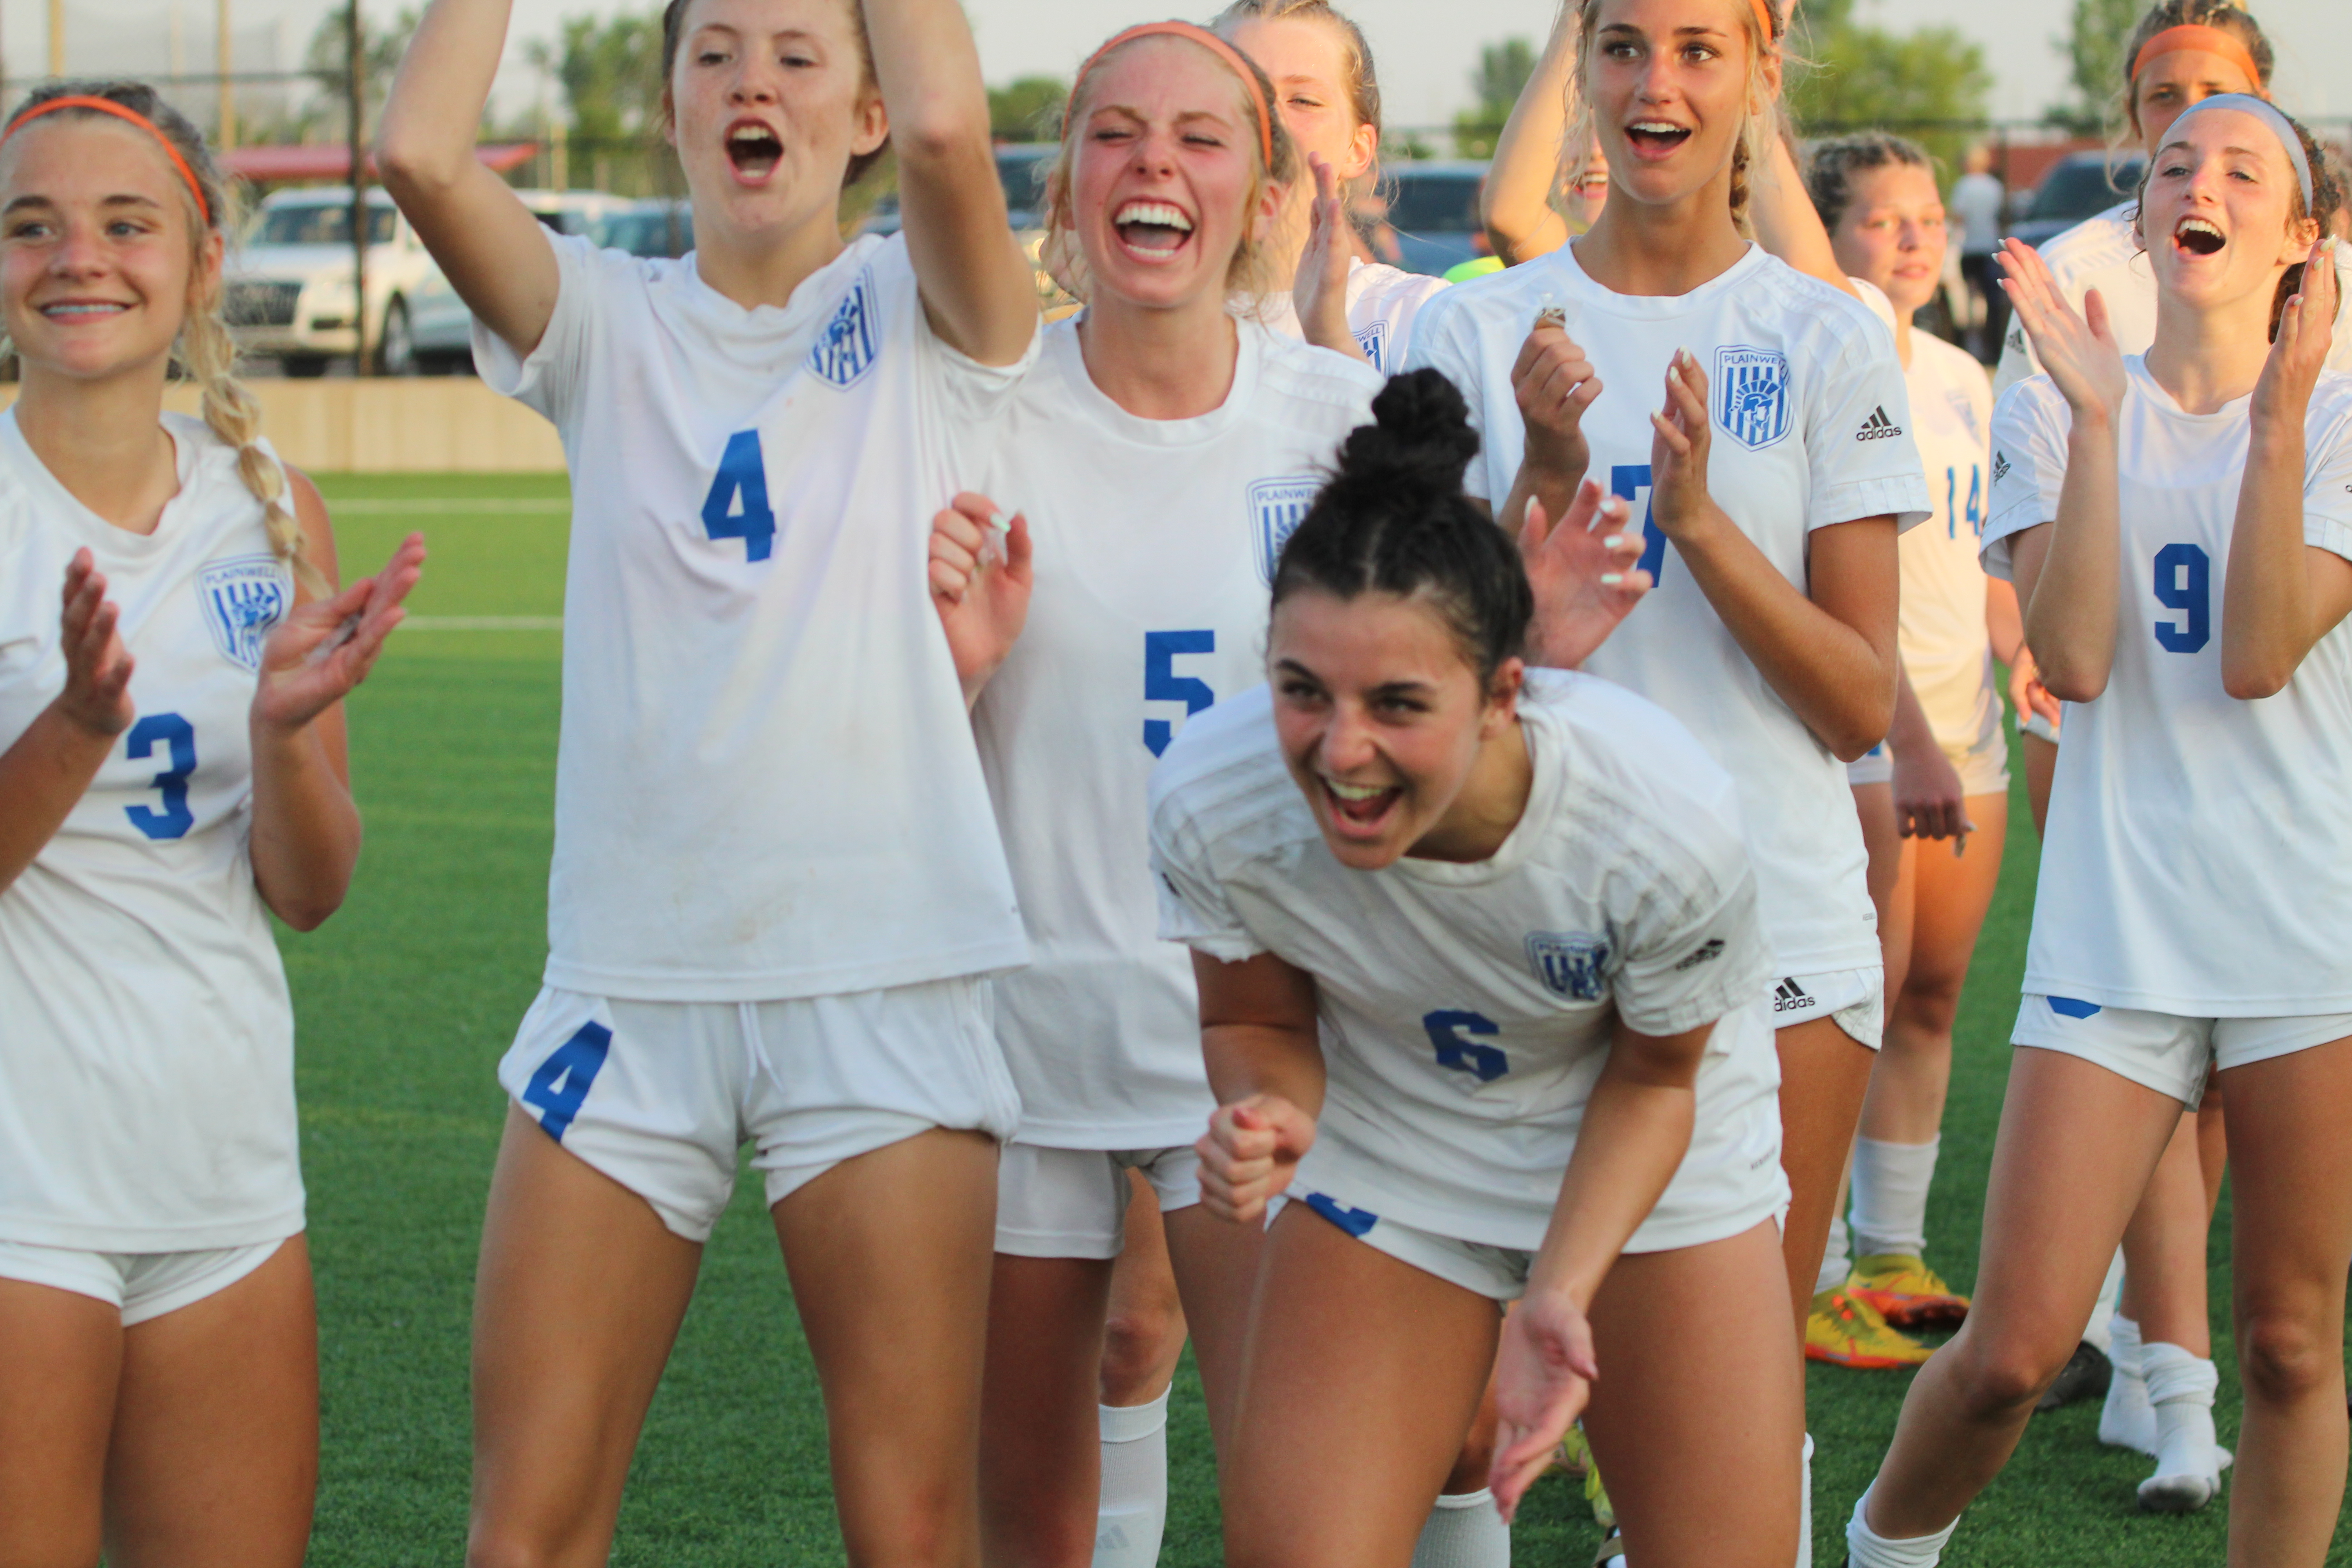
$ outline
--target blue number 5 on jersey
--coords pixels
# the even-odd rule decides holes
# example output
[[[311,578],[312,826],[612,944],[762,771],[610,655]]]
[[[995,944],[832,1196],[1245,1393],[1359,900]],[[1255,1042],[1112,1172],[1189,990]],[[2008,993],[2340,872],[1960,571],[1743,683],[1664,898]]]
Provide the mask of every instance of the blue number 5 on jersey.
[[[747,563],[770,559],[776,528],[765,482],[763,456],[757,430],[743,430],[730,436],[701,513],[708,537],[715,541],[740,538],[745,541]]]
[[[142,716],[132,725],[126,738],[126,756],[133,762],[149,758],[160,743],[166,749],[170,766],[154,776],[151,785],[161,793],[162,811],[140,804],[125,807],[126,814],[132,826],[152,840],[178,839],[194,826],[194,818],[188,803],[188,783],[197,765],[193,726],[178,713],[166,712]]]
[[[1175,674],[1173,660],[1179,655],[1213,653],[1215,648],[1214,630],[1150,632],[1145,635],[1145,700],[1180,700],[1185,703],[1187,718],[1213,705],[1215,694],[1204,681]],[[1143,742],[1154,756],[1162,755],[1173,738],[1173,727],[1168,720],[1148,719],[1143,723]]]

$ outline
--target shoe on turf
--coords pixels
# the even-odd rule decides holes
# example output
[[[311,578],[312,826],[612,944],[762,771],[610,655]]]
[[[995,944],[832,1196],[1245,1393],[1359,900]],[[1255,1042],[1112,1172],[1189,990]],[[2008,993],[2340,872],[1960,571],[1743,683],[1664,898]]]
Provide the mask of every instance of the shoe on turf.
[[[1934,1351],[1895,1331],[1875,1307],[1839,1288],[1814,1295],[1805,1327],[1804,1358],[1864,1370],[1888,1370],[1924,1363]]]
[[[1583,1482],[1583,1492],[1596,1523],[1607,1533],[1614,1533],[1616,1526],[1613,1510],[1596,1464],[1591,1462],[1588,1449],[1588,1461]]]
[[[2036,1412],[2053,1411],[2083,1399],[2105,1395],[2116,1373],[2107,1354],[2088,1342],[2079,1342],[2070,1359],[2035,1405]]]
[[[1591,1469],[1591,1449],[1580,1426],[1572,1424],[1556,1448],[1552,1462],[1553,1468],[1580,1479]]]
[[[1612,1525],[1607,1529],[1592,1560],[1591,1568],[1612,1568],[1625,1562],[1625,1552],[1622,1533]]]
[[[2163,1513],[2186,1513],[2202,1510],[2220,1491],[2221,1479],[2218,1472],[2153,1476],[2137,1486],[2138,1503],[2143,1511]]]
[[[1875,1308],[1890,1324],[1901,1329],[1957,1327],[1967,1317],[1969,1299],[1958,1293],[1918,1257],[1911,1255],[1883,1254],[1864,1256],[1855,1261],[1844,1288],[1848,1293]]]

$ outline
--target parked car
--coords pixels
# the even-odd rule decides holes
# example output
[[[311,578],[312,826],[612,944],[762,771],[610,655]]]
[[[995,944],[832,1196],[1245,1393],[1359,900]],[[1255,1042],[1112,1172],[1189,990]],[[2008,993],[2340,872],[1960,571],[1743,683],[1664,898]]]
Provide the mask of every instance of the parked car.
[[[1480,161],[1420,161],[1386,163],[1381,190],[1387,195],[1387,226],[1393,231],[1397,255],[1384,258],[1406,271],[1437,276],[1484,253],[1478,198],[1489,164]]]
[[[2133,196],[2145,173],[2146,158],[2137,154],[2116,156],[2097,151],[2068,154],[2051,166],[2010,231],[2013,237],[2037,247],[2088,217],[2094,216]]]
[[[1045,179],[1060,150],[1059,142],[1001,143],[993,149],[998,176],[1004,191],[1012,227],[1027,241],[1041,234],[1045,226]],[[860,226],[860,233],[896,234],[901,226],[898,194],[895,187],[881,194]]]
[[[277,193],[266,199],[232,262],[226,300],[228,321],[244,352],[278,357],[289,375],[319,375],[332,358],[355,353],[358,310],[352,289],[352,194],[348,188],[317,187]],[[368,195],[367,335],[380,367],[406,368],[412,351],[410,300],[436,268],[388,195],[372,190]]]
[[[690,204],[685,200],[653,198],[633,204],[629,208],[601,219],[593,233],[600,245],[646,258],[676,258],[684,256],[694,248],[694,232]]]
[[[470,370],[472,316],[437,267],[433,265],[413,289],[397,301],[401,309],[378,341],[385,344],[378,363],[387,374]],[[541,223],[558,233],[587,236],[600,245],[617,243],[606,236],[614,225],[636,221],[644,208],[654,205],[603,192],[525,189],[515,193]],[[392,326],[404,327],[408,341],[406,354],[395,357]]]

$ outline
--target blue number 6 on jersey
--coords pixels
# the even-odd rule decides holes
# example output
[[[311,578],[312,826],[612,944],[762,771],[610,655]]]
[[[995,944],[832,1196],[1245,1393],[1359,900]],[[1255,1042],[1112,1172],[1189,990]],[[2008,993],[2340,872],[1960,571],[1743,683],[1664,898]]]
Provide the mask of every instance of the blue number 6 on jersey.
[[[770,559],[776,529],[765,482],[763,456],[757,430],[743,430],[730,436],[701,514],[709,538],[715,540],[740,538],[745,540],[747,563]],[[730,511],[740,495],[740,511]]]
[[[2200,651],[2210,641],[2210,559],[2203,549],[2192,543],[2179,542],[2164,546],[2155,555],[2153,592],[2158,605],[2183,613],[2180,626],[2159,620],[2152,627],[2158,644],[2169,652],[2191,654]]]
[[[1490,1082],[1509,1072],[1508,1058],[1503,1049],[1463,1037],[1466,1035],[1491,1037],[1499,1033],[1499,1026],[1476,1012],[1465,1010],[1438,1010],[1427,1014],[1422,1022],[1442,1067],[1472,1072],[1482,1082]]]
[[[598,1072],[605,1062],[613,1037],[610,1030],[592,1019],[550,1054],[532,1075],[521,1095],[522,1103],[541,1110],[541,1126],[560,1143],[580,1110]]]
[[[188,782],[197,765],[193,726],[178,713],[165,712],[141,717],[126,736],[126,756],[133,762],[150,758],[158,743],[166,747],[170,766],[155,775],[151,784],[162,793],[163,808],[160,812],[141,804],[124,808],[131,823],[152,841],[184,837],[195,822],[188,803]]]
[[[1189,717],[1213,705],[1215,694],[1206,683],[1195,678],[1177,676],[1172,662],[1178,655],[1211,653],[1216,648],[1214,630],[1149,632],[1145,636],[1145,700],[1182,700]],[[1173,738],[1172,725],[1166,720],[1147,719],[1143,725],[1143,742],[1155,757],[1162,754]]]

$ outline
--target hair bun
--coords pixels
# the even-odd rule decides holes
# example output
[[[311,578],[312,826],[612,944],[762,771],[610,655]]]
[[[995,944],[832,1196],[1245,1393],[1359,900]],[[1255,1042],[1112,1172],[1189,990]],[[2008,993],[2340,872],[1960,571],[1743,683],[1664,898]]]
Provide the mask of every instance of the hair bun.
[[[1424,368],[1391,378],[1371,404],[1377,424],[1356,428],[1343,443],[1336,485],[1403,489],[1440,496],[1458,494],[1469,462],[1480,449],[1480,439],[1469,424],[1466,405],[1458,389],[1438,370]]]

